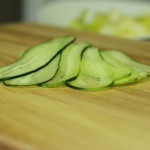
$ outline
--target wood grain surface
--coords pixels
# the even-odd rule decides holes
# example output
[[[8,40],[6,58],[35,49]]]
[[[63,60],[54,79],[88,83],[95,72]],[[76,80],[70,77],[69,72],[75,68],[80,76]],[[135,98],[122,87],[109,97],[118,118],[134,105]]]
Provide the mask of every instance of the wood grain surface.
[[[138,83],[110,88],[105,90],[95,92],[74,90],[63,85],[52,88],[32,87],[8,87],[0,83],[0,150],[150,150],[150,80],[146,79]],[[29,23],[14,23],[14,24],[0,25],[0,66],[5,65],[13,61],[26,49],[32,46],[61,35],[76,35],[79,42],[80,41],[86,41],[91,43],[101,49],[118,49],[124,51],[135,59],[145,63],[150,64],[150,42],[132,41],[124,39],[105,36],[92,33],[87,33],[65,29]]]

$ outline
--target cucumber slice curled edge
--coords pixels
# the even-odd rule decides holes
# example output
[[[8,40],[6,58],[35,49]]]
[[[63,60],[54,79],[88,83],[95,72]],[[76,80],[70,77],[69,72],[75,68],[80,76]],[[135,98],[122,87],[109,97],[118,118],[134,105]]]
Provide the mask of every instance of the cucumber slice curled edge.
[[[104,50],[102,51],[101,52],[101,53],[104,59],[110,66],[113,72],[114,76],[114,80],[118,80],[128,76],[131,75],[132,71],[131,68],[124,64],[119,61],[111,56],[108,52],[109,51]]]
[[[75,40],[75,37],[73,36],[64,36],[56,38],[55,38],[51,40],[33,47],[27,50],[24,53],[19,59],[12,63],[5,66],[0,67],[0,80],[2,81],[15,78],[18,77],[34,72],[42,68],[48,64],[53,58],[57,54],[63,49],[70,44]]]
[[[141,72],[144,72],[148,74],[146,75],[150,75],[150,65],[139,62],[129,57],[128,55],[121,51],[117,50],[108,50],[108,53],[113,57],[124,64],[132,67],[137,70]]]
[[[113,58],[117,60],[121,63],[122,63],[131,69],[131,73],[132,71],[131,75],[128,76],[121,79],[116,80],[114,81],[114,85],[118,85],[123,84],[132,83],[140,80],[147,77],[149,73],[150,66],[145,64],[140,63],[134,60],[127,55],[123,52],[116,50],[108,50],[107,53],[111,55]]]

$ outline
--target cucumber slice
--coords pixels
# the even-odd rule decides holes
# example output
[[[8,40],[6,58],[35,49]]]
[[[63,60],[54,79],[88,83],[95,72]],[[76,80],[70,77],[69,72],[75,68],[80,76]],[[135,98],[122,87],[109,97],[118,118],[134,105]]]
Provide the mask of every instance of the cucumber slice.
[[[14,78],[31,73],[40,69],[48,64],[55,55],[75,40],[75,37],[73,36],[65,36],[61,37],[55,38],[54,39],[44,43],[40,44],[29,49],[16,61],[8,65],[1,67],[0,68],[0,80],[6,80]]]
[[[131,75],[128,76],[121,79],[116,80],[114,81],[114,85],[118,85],[132,83],[138,81],[139,73],[135,71],[132,71]]]
[[[100,50],[97,48],[91,47],[86,49],[83,55],[81,63],[80,72],[78,76],[75,80],[68,82],[67,81],[67,85],[73,88],[85,90],[96,90],[101,89],[108,86],[112,85],[114,80],[114,76],[112,71],[108,63],[107,64],[101,55],[100,54]]]
[[[64,49],[61,54],[61,57],[58,71],[57,72],[53,79],[45,83],[39,84],[39,86],[48,87],[55,85],[61,84],[71,79],[76,77],[79,73],[79,72],[81,57],[82,52],[91,44],[88,43],[83,42],[79,43],[73,43]]]
[[[132,72],[132,70],[126,65],[125,65],[116,59],[111,56],[108,51],[101,51],[101,53],[106,62],[109,63],[110,66],[113,72],[114,76],[114,80],[122,79],[123,78],[129,76]]]
[[[13,86],[28,86],[35,85],[40,83],[45,82],[54,77],[54,75],[55,75],[58,68],[58,66],[60,59],[60,54],[58,54],[58,56],[57,54],[53,60],[52,58],[52,61],[47,65],[41,69],[32,73],[28,74],[29,75],[19,77],[17,78],[4,81],[5,86],[6,85]]]
[[[131,66],[132,67],[130,67],[132,71],[131,75],[128,76],[124,78],[117,80],[114,81],[114,85],[117,85],[130,83],[138,81],[146,77],[147,77],[147,73],[137,69]]]
[[[109,50],[108,53],[116,59],[126,65],[130,66],[136,70],[140,72],[147,73],[147,75],[150,75],[150,65],[141,63],[134,60],[128,56],[128,55],[121,51],[113,50]]]
[[[131,69],[132,72],[131,75],[128,76],[121,79],[118,79],[114,81],[114,85],[117,85],[130,83],[138,81],[146,77],[147,77],[148,73],[148,65],[142,64],[133,60],[128,56],[124,53],[119,51],[111,50],[107,51],[107,53],[111,55],[113,58],[117,60],[121,63],[122,63]],[[146,67],[146,71],[145,69],[142,69],[141,65],[145,66]]]

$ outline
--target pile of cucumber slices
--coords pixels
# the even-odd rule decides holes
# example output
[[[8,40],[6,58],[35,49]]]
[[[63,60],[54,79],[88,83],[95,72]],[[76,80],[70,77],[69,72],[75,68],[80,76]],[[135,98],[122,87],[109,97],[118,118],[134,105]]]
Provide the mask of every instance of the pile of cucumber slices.
[[[72,36],[61,36],[63,37],[58,37],[44,43],[35,46],[27,50],[14,62],[5,66],[0,66],[0,80],[4,82],[5,85],[14,86],[31,86],[35,85],[43,87],[50,87],[64,83],[68,86],[78,89],[89,90],[96,90],[104,88],[109,86],[125,84],[135,82],[140,80],[150,75],[150,66],[139,62],[137,62],[132,59],[124,53],[120,51],[114,50],[100,50],[96,47],[92,47],[89,43],[83,42],[75,42],[76,37]]]

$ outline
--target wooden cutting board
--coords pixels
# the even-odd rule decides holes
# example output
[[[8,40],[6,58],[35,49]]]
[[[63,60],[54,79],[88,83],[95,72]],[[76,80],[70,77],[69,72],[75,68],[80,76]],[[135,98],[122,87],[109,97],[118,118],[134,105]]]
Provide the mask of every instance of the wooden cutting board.
[[[150,150],[150,80],[148,79],[139,83],[115,87],[100,91],[80,91],[69,88],[64,85],[52,88],[30,87],[8,87],[0,83],[0,150],[52,150]],[[145,63],[150,64],[150,43],[148,42],[133,41],[89,33],[51,27],[28,23],[13,23],[15,24],[0,25],[0,65],[4,65],[13,61],[26,49],[42,42],[61,35],[76,35],[79,42],[80,41],[86,41],[91,43],[101,49],[119,49],[124,51],[135,59]]]

